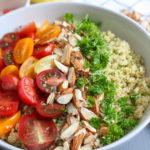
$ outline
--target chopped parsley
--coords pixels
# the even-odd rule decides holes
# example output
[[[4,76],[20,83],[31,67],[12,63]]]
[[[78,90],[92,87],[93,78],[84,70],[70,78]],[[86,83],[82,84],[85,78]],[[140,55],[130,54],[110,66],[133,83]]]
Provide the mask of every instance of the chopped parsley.
[[[131,101],[135,102],[139,97],[141,95],[138,93],[134,94],[131,94],[130,97]]]
[[[71,23],[69,22],[74,22],[74,15],[69,13],[66,13],[63,17],[66,22]]]
[[[95,128],[98,129],[102,128],[101,127],[102,120],[97,118],[92,118],[90,121],[90,125]]]
[[[86,79],[84,78],[86,77],[79,77],[76,83],[77,87],[80,88],[84,87],[87,83]]]
[[[95,104],[94,98],[91,96],[87,96],[87,101],[86,101],[89,107],[93,107]]]

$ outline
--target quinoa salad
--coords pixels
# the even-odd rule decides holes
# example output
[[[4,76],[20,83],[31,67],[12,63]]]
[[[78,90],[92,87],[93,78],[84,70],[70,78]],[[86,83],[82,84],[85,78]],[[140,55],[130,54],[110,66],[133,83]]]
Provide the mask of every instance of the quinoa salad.
[[[117,37],[110,31],[100,31],[100,27],[101,23],[96,23],[89,19],[88,14],[80,21],[74,19],[74,14],[67,13],[60,19],[54,21],[51,26],[48,19],[39,27],[33,22],[19,28],[14,32],[5,34],[0,41],[0,139],[14,146],[28,150],[91,150],[105,146],[119,139],[128,133],[137,125],[148,105],[150,100],[150,78],[146,77],[146,70],[144,66],[144,62],[141,56],[134,53],[127,42]]]

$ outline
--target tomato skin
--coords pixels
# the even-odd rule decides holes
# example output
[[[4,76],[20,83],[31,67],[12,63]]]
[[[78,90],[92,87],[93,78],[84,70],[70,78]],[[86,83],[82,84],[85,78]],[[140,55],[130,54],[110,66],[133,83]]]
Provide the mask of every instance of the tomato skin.
[[[28,24],[19,28],[18,31],[19,35],[22,37],[26,37],[27,34],[31,33],[35,33],[36,31],[36,26],[35,22],[32,22]]]
[[[28,115],[24,115],[20,120],[19,125],[18,136],[20,140],[28,149],[33,150],[39,150],[49,148],[56,138],[58,133],[57,128],[55,124],[51,119],[47,119],[39,116],[40,115],[34,114],[30,114]]]
[[[25,77],[27,76],[24,77],[19,81],[18,86],[18,90],[17,88],[19,98],[25,103],[29,105],[35,105],[38,101],[38,95],[34,80],[29,77]]]
[[[52,42],[53,43],[42,45],[44,46],[36,46],[34,49],[34,51],[33,56],[34,56],[39,59],[46,56],[51,55],[54,49],[54,43]]]
[[[20,38],[20,37],[18,33],[12,32],[13,33],[8,33],[4,35],[0,42],[0,48],[4,49],[3,50],[9,47],[14,47],[16,44],[18,40],[19,42]]]
[[[1,80],[1,87],[3,90],[4,91],[10,91],[17,90],[17,86],[19,81],[19,78],[17,76],[13,75],[6,75],[2,77]]]
[[[4,62],[6,66],[9,65],[14,65],[13,54],[13,47],[10,47],[6,49],[3,51],[3,56]]]
[[[3,59],[1,57],[0,62],[0,73],[1,71],[5,66]]]
[[[38,88],[43,92],[48,93],[55,92],[56,94],[57,90],[57,86],[63,82],[65,79],[66,81],[66,75],[61,72],[57,69],[50,69],[43,71],[39,73],[36,77],[36,81]]]
[[[20,118],[21,114],[21,113],[19,110],[17,113],[12,116],[10,116],[10,117],[6,119],[2,119],[0,122],[0,135],[3,135],[11,131],[11,129],[15,127],[15,126],[18,122]]]
[[[28,33],[23,37],[28,37],[33,39],[34,41],[35,39],[35,33],[33,32],[29,33]]]
[[[59,116],[63,113],[65,109],[65,105],[61,105],[56,103],[47,105],[46,104],[44,100],[42,100],[36,104],[36,109],[39,114],[44,117],[49,118],[55,118]]]
[[[10,116],[16,113],[18,109],[19,105],[19,98],[18,98],[16,93],[12,92],[9,92],[5,93],[0,93],[0,116],[5,117]]]

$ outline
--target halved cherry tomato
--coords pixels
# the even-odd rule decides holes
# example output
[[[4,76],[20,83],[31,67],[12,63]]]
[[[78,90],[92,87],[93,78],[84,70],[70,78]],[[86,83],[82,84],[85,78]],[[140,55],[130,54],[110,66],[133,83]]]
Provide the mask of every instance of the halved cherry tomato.
[[[37,103],[38,101],[38,92],[37,92],[34,80],[28,77],[24,77],[19,81],[18,88],[18,95],[21,100],[25,103],[31,105],[33,105]]]
[[[2,69],[0,76],[1,77],[5,76],[6,75],[14,75],[18,76],[18,68],[14,65],[10,65]]]
[[[36,109],[39,114],[44,117],[49,118],[55,118],[59,116],[63,113],[65,109],[65,105],[61,105],[56,103],[52,104],[46,104],[44,100],[41,101],[36,104]]]
[[[0,42],[0,48],[4,49],[3,50],[9,47],[14,47],[16,44],[18,40],[19,42],[20,37],[18,33],[16,33],[12,32],[12,33],[5,34]]]
[[[15,126],[19,121],[21,114],[21,113],[19,110],[17,113],[12,116],[8,118],[3,118],[0,122],[0,135],[3,135],[11,131],[11,129],[15,127]]]
[[[36,32],[36,26],[35,22],[32,22],[28,24],[28,25],[20,27],[18,30],[18,32],[21,37],[25,37],[27,35],[25,34],[34,33]]]
[[[39,42],[38,40],[37,44],[42,44],[47,41],[53,38],[58,36],[60,32],[60,30],[58,26],[59,25],[55,25],[51,26],[47,31],[46,29],[46,33],[45,31],[39,38]]]
[[[19,81],[19,78],[17,76],[13,75],[6,75],[2,77],[1,80],[1,87],[4,91],[8,91],[17,90],[17,86]]]
[[[7,92],[9,93],[0,93],[0,116],[4,117],[6,116],[10,116],[16,113],[18,109],[19,105],[19,98],[18,98],[16,93],[12,92]]]
[[[57,86],[65,80],[66,78],[65,74],[64,74],[57,69],[48,69],[50,70],[46,70],[40,73],[36,76],[36,81],[38,88],[42,91],[46,93],[57,92]]]
[[[23,38],[27,38],[25,37],[32,38],[34,41],[35,39],[35,34],[36,33],[33,32],[25,34]]]
[[[30,114],[28,115],[24,115],[20,120],[19,125],[18,136],[21,142],[29,149],[35,150],[39,150],[49,148],[56,138],[58,133],[57,130],[57,128],[55,124],[51,119],[47,119],[39,116],[40,115],[34,114]]]
[[[42,46],[40,45],[41,46],[36,46],[34,49],[33,56],[34,56],[39,59],[46,56],[51,55],[51,54],[53,51],[54,47],[54,43],[52,41],[50,44],[46,44]]]
[[[14,64],[13,55],[13,47],[10,47],[6,49],[3,51],[3,56],[5,65],[13,65]]]
[[[36,74],[37,74],[45,70],[51,69],[57,66],[55,65],[54,60],[54,59],[59,60],[59,56],[57,55],[50,55],[45,57],[44,57],[40,59],[40,60],[36,62],[34,70]]]
[[[42,34],[50,28],[50,24],[48,20],[47,19],[37,31],[36,34],[36,38],[39,38],[41,35]]]
[[[28,58],[32,55],[34,46],[34,42],[32,38],[25,38],[20,40],[19,40],[16,45],[14,49],[13,56],[14,60],[17,64],[21,64]]]
[[[35,78],[34,67],[37,60],[35,57],[32,56],[27,59],[25,61],[21,66],[19,70],[19,77],[21,78],[25,76],[27,76],[31,78]]]
[[[1,57],[0,60],[0,73],[1,71],[5,66],[4,61]]]
[[[0,59],[4,58],[3,57],[3,51],[1,47],[0,49]]]

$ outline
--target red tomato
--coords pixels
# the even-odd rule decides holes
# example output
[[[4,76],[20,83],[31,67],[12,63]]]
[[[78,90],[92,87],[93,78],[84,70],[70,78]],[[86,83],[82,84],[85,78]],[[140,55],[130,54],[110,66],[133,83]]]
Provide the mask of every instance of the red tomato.
[[[29,77],[25,77],[27,76],[24,77],[19,81],[18,86],[18,95],[21,100],[25,103],[31,105],[33,105],[37,103],[38,99],[38,95],[35,84],[34,80]]]
[[[18,33],[16,33],[12,32],[12,33],[5,34],[0,42],[0,48],[4,49],[3,50],[9,47],[14,47],[17,42],[18,40],[19,42],[20,37]]]
[[[11,8],[9,9],[5,9],[3,10],[3,14],[6,14],[11,11],[15,9]]]
[[[46,44],[42,46],[36,46],[34,50],[33,56],[34,56],[39,59],[46,56],[51,55],[51,54],[53,51],[54,47],[54,43],[49,43],[51,44]]]
[[[10,47],[6,49],[3,51],[3,57],[5,65],[14,65],[13,54],[13,47]]]
[[[36,31],[36,26],[35,22],[32,22],[28,24],[28,25],[20,27],[18,30],[19,35],[22,37],[23,37],[30,33],[35,33]]]
[[[29,33],[28,33],[24,35],[24,38],[28,37],[33,39],[34,41],[35,39],[35,33],[33,32]]]
[[[19,78],[17,76],[13,75],[6,75],[2,77],[1,80],[1,88],[5,91],[9,90],[7,91],[16,90],[17,90],[17,86],[19,81]]]
[[[43,99],[41,102],[40,100],[40,102],[36,104],[36,109],[39,114],[44,117],[49,118],[55,118],[59,116],[63,113],[65,109],[65,105],[61,105],[56,103],[52,104],[48,104],[48,106]]]
[[[39,116],[40,115],[34,114],[30,114],[28,115],[24,115],[20,120],[19,125],[18,136],[20,140],[28,149],[33,150],[39,150],[49,148],[56,138],[58,133],[57,130],[57,128],[55,124],[51,119],[47,119]]]
[[[39,73],[36,77],[36,82],[39,89],[44,92],[47,93],[55,92],[56,94],[57,90],[57,86],[65,80],[66,80],[66,75],[61,72],[57,69],[49,69],[44,71],[43,71]]]
[[[0,73],[1,71],[5,66],[4,61],[3,59],[2,59],[0,59]]]
[[[13,115],[14,114],[17,112],[19,104],[19,100],[16,93],[12,92],[7,92],[9,93],[0,93],[0,116],[4,117]]]

